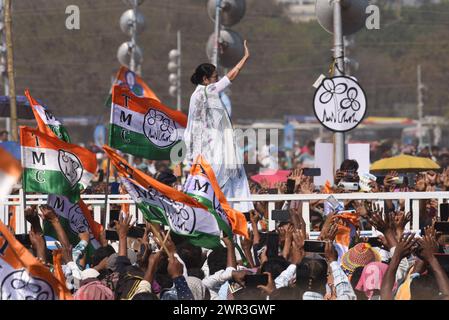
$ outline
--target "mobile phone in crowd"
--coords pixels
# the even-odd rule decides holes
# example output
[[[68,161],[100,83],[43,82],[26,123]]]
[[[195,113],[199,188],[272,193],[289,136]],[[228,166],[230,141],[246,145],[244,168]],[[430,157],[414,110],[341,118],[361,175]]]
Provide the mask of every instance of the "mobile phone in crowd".
[[[288,222],[290,219],[290,215],[288,210],[273,210],[272,213],[272,219],[276,221],[283,222]]]
[[[306,176],[313,177],[317,176],[321,176],[321,169],[319,168],[304,168],[303,171],[303,175]]]
[[[435,230],[442,233],[446,235],[449,234],[449,222],[435,222]]]
[[[338,186],[346,191],[358,191],[359,189],[359,184],[356,182],[346,182],[340,181],[342,182],[339,182]]]
[[[145,229],[144,228],[134,227],[130,227],[128,231],[128,237],[135,238],[143,238],[145,231]]]
[[[392,183],[399,185],[400,185],[404,183],[404,176],[397,176],[399,177],[394,177],[391,179]]]
[[[304,242],[304,250],[305,252],[320,253],[324,253],[325,247],[325,243],[324,241],[306,240]]]
[[[449,217],[449,203],[441,203],[440,206],[440,217],[442,222],[448,221]]]
[[[246,274],[244,278],[245,286],[248,287],[252,287],[254,288],[260,285],[262,285],[264,286],[268,284],[268,275],[266,274]]]
[[[107,240],[116,241],[120,240],[119,239],[118,234],[115,230],[106,230],[105,235]]]
[[[325,201],[335,212],[340,211],[344,209],[344,206],[332,195],[330,195]]]
[[[367,243],[368,243],[373,247],[382,247],[383,245],[382,241],[377,237],[369,237]]]
[[[278,189],[276,188],[271,188],[267,190],[268,194],[278,194]]]
[[[295,180],[291,179],[287,179],[287,184],[286,193],[289,194],[293,194],[294,192],[295,187],[296,183]]]
[[[250,214],[250,212],[243,212],[243,213],[245,216],[247,222],[250,222],[251,221],[250,217],[251,219]]]
[[[109,227],[114,227],[114,221],[119,221],[119,215],[121,210],[119,209],[110,209],[109,214]]]

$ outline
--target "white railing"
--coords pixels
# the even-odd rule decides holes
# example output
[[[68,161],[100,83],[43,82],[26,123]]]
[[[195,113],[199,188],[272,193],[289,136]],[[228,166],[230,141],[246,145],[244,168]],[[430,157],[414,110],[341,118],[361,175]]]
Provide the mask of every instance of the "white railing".
[[[384,200],[405,200],[405,212],[412,212],[412,226],[414,231],[418,231],[419,227],[419,200],[437,199],[439,205],[449,199],[449,192],[399,192],[395,193],[356,193],[332,194],[336,199],[341,200],[351,199],[356,200],[372,200],[377,201],[380,207],[384,207]],[[310,206],[309,202],[315,200],[325,200],[329,195],[327,194],[266,194],[262,195],[252,195],[247,198],[234,198],[228,199],[228,202],[251,201],[268,202],[269,222],[269,230],[275,229],[275,221],[271,219],[271,213],[275,208],[275,202],[295,200],[302,201],[302,212],[306,225],[307,230],[310,231]],[[24,214],[25,205],[23,192],[21,189],[18,195],[12,195],[0,200],[0,219],[5,223],[9,222],[8,208],[15,207],[16,213],[16,234],[25,233],[30,227],[29,223],[25,223]],[[143,215],[128,195],[108,195],[107,208],[105,218],[107,225],[109,222],[109,212],[111,204],[121,204],[126,203],[130,204],[130,212],[136,217],[138,223],[143,223]],[[81,195],[85,203],[93,207],[94,218],[96,222],[101,222],[102,209],[105,205],[105,194],[94,194],[90,195]],[[41,204],[45,204],[47,199],[47,195],[30,195],[26,194],[26,205]],[[317,236],[317,232],[310,232],[312,238]],[[410,230],[410,224],[407,224],[406,229]],[[370,230],[361,234],[370,234]],[[438,206],[438,217],[440,215]]]

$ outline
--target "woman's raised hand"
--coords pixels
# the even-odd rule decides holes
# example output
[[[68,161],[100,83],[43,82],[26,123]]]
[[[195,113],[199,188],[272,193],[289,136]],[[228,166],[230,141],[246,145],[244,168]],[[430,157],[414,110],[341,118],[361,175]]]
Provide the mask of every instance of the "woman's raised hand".
[[[250,56],[249,50],[247,44],[247,40],[244,40],[244,44],[245,52],[244,56],[247,58],[251,57]]]

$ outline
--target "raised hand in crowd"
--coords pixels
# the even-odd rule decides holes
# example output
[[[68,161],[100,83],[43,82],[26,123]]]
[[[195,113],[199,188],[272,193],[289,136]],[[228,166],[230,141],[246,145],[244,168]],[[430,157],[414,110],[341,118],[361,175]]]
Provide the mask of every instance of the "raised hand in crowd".
[[[47,262],[46,251],[46,245],[45,240],[41,231],[38,231],[33,228],[31,228],[29,232],[29,234],[31,245],[35,252],[36,257],[42,262],[45,264]]]
[[[329,264],[332,262],[337,261],[338,257],[338,254],[331,240],[326,240],[324,254],[326,259]]]
[[[300,263],[303,259],[305,255],[304,247],[305,239],[305,234],[302,229],[297,229],[293,231],[291,248],[289,262],[296,265]]]
[[[396,235],[399,240],[400,235],[402,235],[405,229],[405,227],[407,224],[407,223],[411,222],[412,215],[409,211],[406,215],[404,211],[396,211],[394,215],[394,222],[396,229]]]
[[[400,263],[402,259],[410,255],[416,243],[415,235],[412,233],[408,234],[403,234],[399,240],[397,244],[392,258],[385,274],[382,281],[380,294],[382,300],[393,300],[393,290],[395,282],[395,276]]]
[[[417,192],[421,192],[426,191],[427,188],[426,177],[425,175],[420,173],[420,174],[417,175],[415,179],[415,189]]]
[[[268,276],[268,280],[267,285],[258,285],[257,288],[262,290],[266,295],[272,295],[273,293],[276,289],[276,287],[271,274],[272,273],[266,272],[262,274],[266,274]]]
[[[449,296],[449,279],[444,269],[443,269],[435,256],[436,253],[438,253],[438,243],[436,239],[434,230],[426,230],[425,234],[422,238],[418,240],[419,246],[418,250],[416,251],[417,255],[429,265],[432,270],[439,288],[440,293],[442,294],[443,298],[447,299]]]
[[[129,229],[131,226],[132,215],[127,215],[119,214],[119,221],[114,221],[116,231],[118,235],[119,239],[119,251],[118,255],[121,256],[127,256],[127,236]]]
[[[290,252],[290,251],[292,244],[293,238],[293,234],[294,228],[292,224],[288,224],[286,229],[285,230],[285,239],[283,248],[282,252],[282,256],[286,259],[288,259]]]
[[[71,255],[72,248],[70,242],[66,233],[60,222],[58,217],[54,210],[50,206],[46,205],[39,206],[40,214],[39,214],[43,221],[47,221],[51,224],[55,231],[58,239],[62,246],[63,259],[66,263],[72,260],[72,253]]]
[[[393,213],[385,213],[384,215],[384,210],[380,208],[377,204],[372,205],[370,204],[368,209],[369,213],[368,220],[372,226],[374,226],[376,229],[384,234],[385,238],[388,243],[388,247],[395,247],[397,242],[396,235],[396,227],[394,221]]]
[[[37,205],[33,205],[31,206],[26,208],[24,213],[25,215],[25,219],[30,223],[32,228],[33,228],[37,231],[41,232],[42,230],[38,213],[37,209]]]
[[[250,236],[249,238],[241,237],[241,241],[242,249],[246,258],[247,258],[249,264],[251,268],[254,268],[255,267],[255,263],[253,258],[252,251],[253,245],[253,241],[251,237],[252,234],[250,232]]]
[[[387,191],[394,187],[394,179],[398,177],[398,173],[395,171],[390,171],[388,175],[385,176],[383,183],[384,187],[386,190]]]
[[[449,168],[445,168],[443,172],[440,177],[440,181],[442,185],[443,190],[445,191],[449,191]]]

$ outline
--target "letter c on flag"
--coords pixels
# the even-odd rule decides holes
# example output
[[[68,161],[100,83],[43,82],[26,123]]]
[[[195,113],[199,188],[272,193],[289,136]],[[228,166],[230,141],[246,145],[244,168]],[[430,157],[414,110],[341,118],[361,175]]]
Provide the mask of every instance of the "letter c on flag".
[[[130,143],[131,141],[130,139],[126,138],[126,134],[129,134],[129,131],[127,130],[122,130],[121,133],[122,140],[126,143]]]
[[[41,184],[46,182],[44,178],[39,174],[43,174],[45,172],[41,170],[38,170],[36,173],[36,180],[38,183],[42,183]]]

